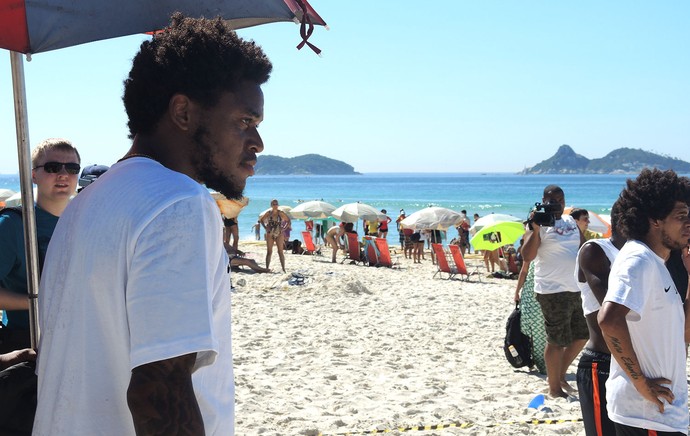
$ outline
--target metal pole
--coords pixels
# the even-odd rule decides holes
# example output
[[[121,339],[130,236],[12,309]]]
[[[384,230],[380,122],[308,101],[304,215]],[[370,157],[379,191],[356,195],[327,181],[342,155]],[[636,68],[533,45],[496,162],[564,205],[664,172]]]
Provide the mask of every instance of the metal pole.
[[[35,351],[38,346],[39,331],[38,326],[38,304],[37,300],[40,271],[39,270],[36,223],[32,183],[32,169],[30,153],[28,123],[28,115],[26,105],[25,83],[22,54],[10,51],[14,99],[18,157],[22,203],[25,250],[27,269],[27,280],[29,299],[29,308],[31,339],[31,346]]]

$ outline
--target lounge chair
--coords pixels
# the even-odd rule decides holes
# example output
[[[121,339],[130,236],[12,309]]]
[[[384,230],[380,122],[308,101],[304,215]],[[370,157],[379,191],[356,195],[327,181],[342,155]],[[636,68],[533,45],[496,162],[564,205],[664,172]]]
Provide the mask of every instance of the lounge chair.
[[[479,268],[475,266],[475,270],[471,273],[469,273],[463,257],[461,252],[459,246],[455,245],[449,245],[450,253],[458,275],[462,276],[466,276],[466,281],[469,281],[470,274],[476,274],[479,278],[480,283],[481,281],[481,275],[479,272]]]
[[[443,278],[442,273],[447,273],[449,280],[453,278],[458,272],[456,268],[449,265],[445,250],[443,248],[442,244],[438,243],[432,243],[431,246],[434,253],[436,257],[436,262],[437,270],[432,277],[433,279],[437,274],[441,278]]]
[[[364,253],[366,257],[366,261],[369,266],[377,266],[379,259],[379,253],[374,241],[374,238],[370,236],[364,236]]]
[[[390,250],[386,238],[376,238],[375,241],[376,246],[378,249],[378,261],[377,266],[382,266],[392,268],[396,265],[400,266],[397,260],[394,262],[392,261],[391,256]]]
[[[321,251],[320,247],[316,247],[313,241],[311,233],[307,231],[302,231],[302,235],[304,243],[304,250],[302,254],[321,254]]]
[[[360,253],[359,242],[357,233],[345,233],[347,240],[347,257],[343,259],[342,263],[348,260],[352,263],[362,263],[364,262]]]

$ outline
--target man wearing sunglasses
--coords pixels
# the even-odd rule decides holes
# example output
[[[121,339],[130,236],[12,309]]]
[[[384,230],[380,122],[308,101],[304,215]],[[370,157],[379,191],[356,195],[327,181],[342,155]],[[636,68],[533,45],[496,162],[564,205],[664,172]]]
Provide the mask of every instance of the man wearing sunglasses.
[[[62,139],[47,139],[39,144],[32,152],[32,178],[36,186],[36,221],[39,255],[41,262],[45,256],[48,244],[58,220],[68,203],[70,198],[75,192],[80,164],[80,157],[78,151],[69,141]],[[7,311],[7,322],[0,337],[0,353],[6,353],[11,351],[30,347],[27,278],[22,215],[20,211],[5,209],[0,215],[0,292],[0,309]]]

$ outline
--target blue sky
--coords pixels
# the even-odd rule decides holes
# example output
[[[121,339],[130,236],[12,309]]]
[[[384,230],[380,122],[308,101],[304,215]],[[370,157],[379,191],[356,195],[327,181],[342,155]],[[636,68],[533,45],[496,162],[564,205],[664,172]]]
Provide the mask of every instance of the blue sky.
[[[311,40],[324,51],[321,59],[307,49],[296,51],[300,29],[292,23],[278,23],[238,31],[263,46],[275,66],[271,81],[265,85],[265,120],[260,128],[265,144],[264,153],[289,157],[313,152],[350,163],[359,172],[515,172],[551,156],[561,144],[568,144],[587,158],[598,158],[619,147],[641,148],[690,161],[690,2],[678,0],[659,2],[635,1],[522,2],[445,0],[419,2],[311,0],[331,29],[317,28]],[[68,137],[79,149],[84,163],[113,164],[128,148],[126,119],[121,101],[122,83],[143,36],[137,35],[39,54],[25,64],[31,145],[49,137]],[[0,174],[17,172],[16,144],[8,53],[0,51]]]

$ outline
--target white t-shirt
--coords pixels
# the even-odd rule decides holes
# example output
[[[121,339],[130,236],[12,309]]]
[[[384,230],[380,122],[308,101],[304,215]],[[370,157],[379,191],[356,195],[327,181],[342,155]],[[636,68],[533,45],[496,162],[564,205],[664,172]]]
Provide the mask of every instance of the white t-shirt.
[[[228,259],[222,243],[222,221],[216,204],[205,188],[185,175],[172,171],[149,159],[132,158],[116,164],[95,183],[79,193],[64,212],[54,232],[44,266],[39,298],[41,335],[38,369],[38,404],[33,435],[135,435],[132,418],[127,405],[126,393],[132,369],[141,365],[191,353],[198,354],[192,380],[207,435],[231,435],[234,431],[234,389],[231,347],[231,310]]]
[[[541,242],[535,260],[534,275],[535,279],[534,292],[540,294],[552,294],[564,292],[580,292],[573,275],[577,253],[580,246],[580,232],[574,219],[569,215],[563,215],[561,219],[556,220],[553,227],[540,227]]]
[[[579,263],[579,253],[575,263],[574,277],[581,292],[583,312],[585,316],[599,310],[601,306],[598,301],[587,282],[580,282],[578,276],[578,272],[580,268]],[[581,248],[588,244],[596,244],[603,250],[611,265],[612,265],[619,251],[609,239],[593,239],[586,242]]]
[[[626,243],[615,260],[610,274],[608,291],[604,301],[616,302],[630,309],[625,318],[641,370],[647,378],[665,377],[673,382],[669,387],[675,396],[673,404],[665,404],[664,414],[659,413],[657,406],[640,395],[616,360],[612,358],[609,378],[606,383],[608,415],[613,421],[630,426],[660,431],[688,433],[688,390],[686,376],[686,358],[684,336],[684,313],[681,299],[663,260],[640,241],[631,240]]]

